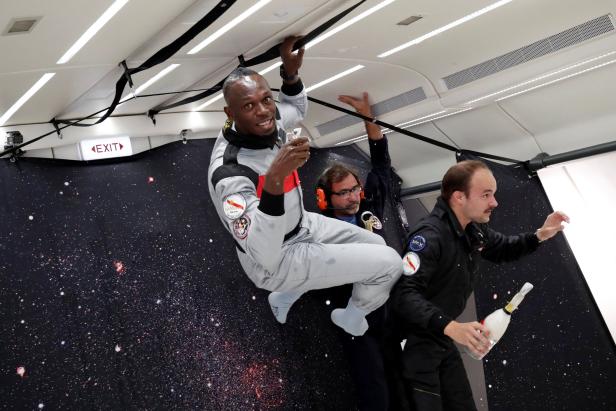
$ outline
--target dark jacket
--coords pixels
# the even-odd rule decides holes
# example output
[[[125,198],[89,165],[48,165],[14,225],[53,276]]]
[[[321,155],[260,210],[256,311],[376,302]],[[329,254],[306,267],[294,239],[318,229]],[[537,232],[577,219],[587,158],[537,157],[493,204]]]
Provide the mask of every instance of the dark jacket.
[[[506,236],[491,229],[485,224],[469,223],[464,231],[453,212],[445,201],[439,196],[436,205],[430,215],[421,220],[411,232],[406,246],[407,250],[418,254],[420,263],[416,273],[409,276],[403,275],[395,287],[391,297],[393,309],[396,314],[403,333],[427,336],[434,339],[445,341],[449,339],[443,333],[445,326],[463,312],[467,300],[474,288],[479,257],[495,262],[512,261],[535,250],[539,243],[535,233]]]
[[[382,228],[373,227],[373,232],[383,237],[388,245],[400,252],[404,247],[403,243],[408,231],[406,216],[400,197],[400,193],[402,181],[391,166],[391,160],[389,155],[387,138],[385,135],[381,140],[369,140],[369,144],[371,164],[371,169],[367,176],[363,187],[364,197],[361,202],[356,218],[357,225],[361,227],[366,228],[361,216],[366,212],[370,212],[380,221]],[[392,219],[393,223],[387,224],[388,217]],[[386,207],[388,201],[391,207]],[[383,229],[387,225],[387,230]]]
[[[377,140],[369,140],[370,155],[372,168],[366,178],[366,182],[363,187],[364,193],[364,199],[361,201],[359,210],[356,216],[358,226],[364,227],[360,217],[366,210],[372,213],[382,222],[384,213],[385,205],[389,195],[392,177],[391,162],[388,150],[388,146],[387,137]],[[381,230],[375,228],[374,232],[382,235]]]

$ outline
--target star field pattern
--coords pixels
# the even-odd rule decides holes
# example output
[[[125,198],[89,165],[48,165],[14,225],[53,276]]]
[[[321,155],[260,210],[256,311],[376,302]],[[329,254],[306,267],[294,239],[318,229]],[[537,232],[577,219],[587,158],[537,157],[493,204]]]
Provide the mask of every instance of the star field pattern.
[[[482,260],[475,290],[475,296],[479,318],[483,318],[499,307],[504,307],[526,281],[535,286],[514,313],[505,335],[483,360],[485,373],[489,409],[493,411],[528,410],[616,410],[613,390],[616,383],[616,365],[615,346],[587,287],[582,274],[563,235],[558,236],[542,244],[536,252],[515,262],[496,264]],[[515,234],[533,231],[540,227],[552,209],[537,177],[530,178],[523,168],[514,169],[493,163],[489,163],[498,184],[496,195],[499,205],[492,213],[490,227],[505,234]],[[606,275],[615,273],[613,267],[606,267]]]
[[[173,143],[129,159],[91,163],[22,158],[15,163],[0,162],[1,217],[0,226],[0,409],[75,409],[328,410],[354,410],[354,394],[338,331],[328,318],[334,305],[323,292],[308,293],[293,307],[286,325],[277,324],[267,302],[267,291],[256,289],[239,266],[231,236],[225,231],[214,210],[207,189],[207,168],[214,139]],[[326,158],[314,162],[299,174],[318,175]],[[305,188],[307,203],[313,198],[311,187]],[[335,151],[356,156],[356,151],[344,149]]]

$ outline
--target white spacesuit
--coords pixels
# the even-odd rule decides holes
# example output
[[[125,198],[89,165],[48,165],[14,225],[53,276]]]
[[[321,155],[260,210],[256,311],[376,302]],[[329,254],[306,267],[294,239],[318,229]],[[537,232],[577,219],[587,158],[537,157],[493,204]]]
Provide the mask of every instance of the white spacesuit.
[[[276,292],[270,296],[270,303],[278,320],[284,323],[290,305],[306,291],[354,283],[352,296],[346,309],[336,311],[349,313],[348,319],[331,317],[335,323],[353,335],[362,335],[368,327],[364,316],[386,302],[391,288],[402,272],[402,262],[396,251],[386,245],[380,236],[350,224],[304,210],[301,188],[297,170],[285,178],[283,196],[275,196],[263,190],[265,175],[282,144],[286,143],[286,129],[290,129],[305,117],[307,98],[303,85],[300,81],[290,86],[285,83],[281,90],[276,116],[277,132],[271,136],[240,135],[231,124],[227,123],[218,137],[213,150],[208,173],[210,195],[222,222],[234,238],[240,263],[248,276],[257,287]]]

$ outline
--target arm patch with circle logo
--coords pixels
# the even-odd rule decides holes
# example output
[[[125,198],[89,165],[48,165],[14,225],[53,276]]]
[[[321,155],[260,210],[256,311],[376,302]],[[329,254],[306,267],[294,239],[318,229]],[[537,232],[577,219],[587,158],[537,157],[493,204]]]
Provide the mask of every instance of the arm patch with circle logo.
[[[426,238],[421,235],[415,235],[409,240],[408,247],[411,251],[418,252],[422,250],[426,247],[427,243]]]

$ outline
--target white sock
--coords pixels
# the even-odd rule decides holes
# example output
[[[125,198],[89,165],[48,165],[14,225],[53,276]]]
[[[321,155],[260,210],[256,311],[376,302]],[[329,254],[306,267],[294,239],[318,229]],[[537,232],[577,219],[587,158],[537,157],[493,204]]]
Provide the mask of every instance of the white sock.
[[[344,329],[348,333],[354,336],[360,336],[364,334],[369,327],[365,316],[369,313],[355,306],[349,298],[348,306],[344,309],[336,309],[332,311],[331,316],[332,321],[338,326]]]
[[[287,291],[285,292],[271,292],[268,297],[268,301],[275,317],[277,321],[283,324],[286,323],[288,313],[290,309],[294,302],[298,300],[302,294],[302,292],[294,291]]]

